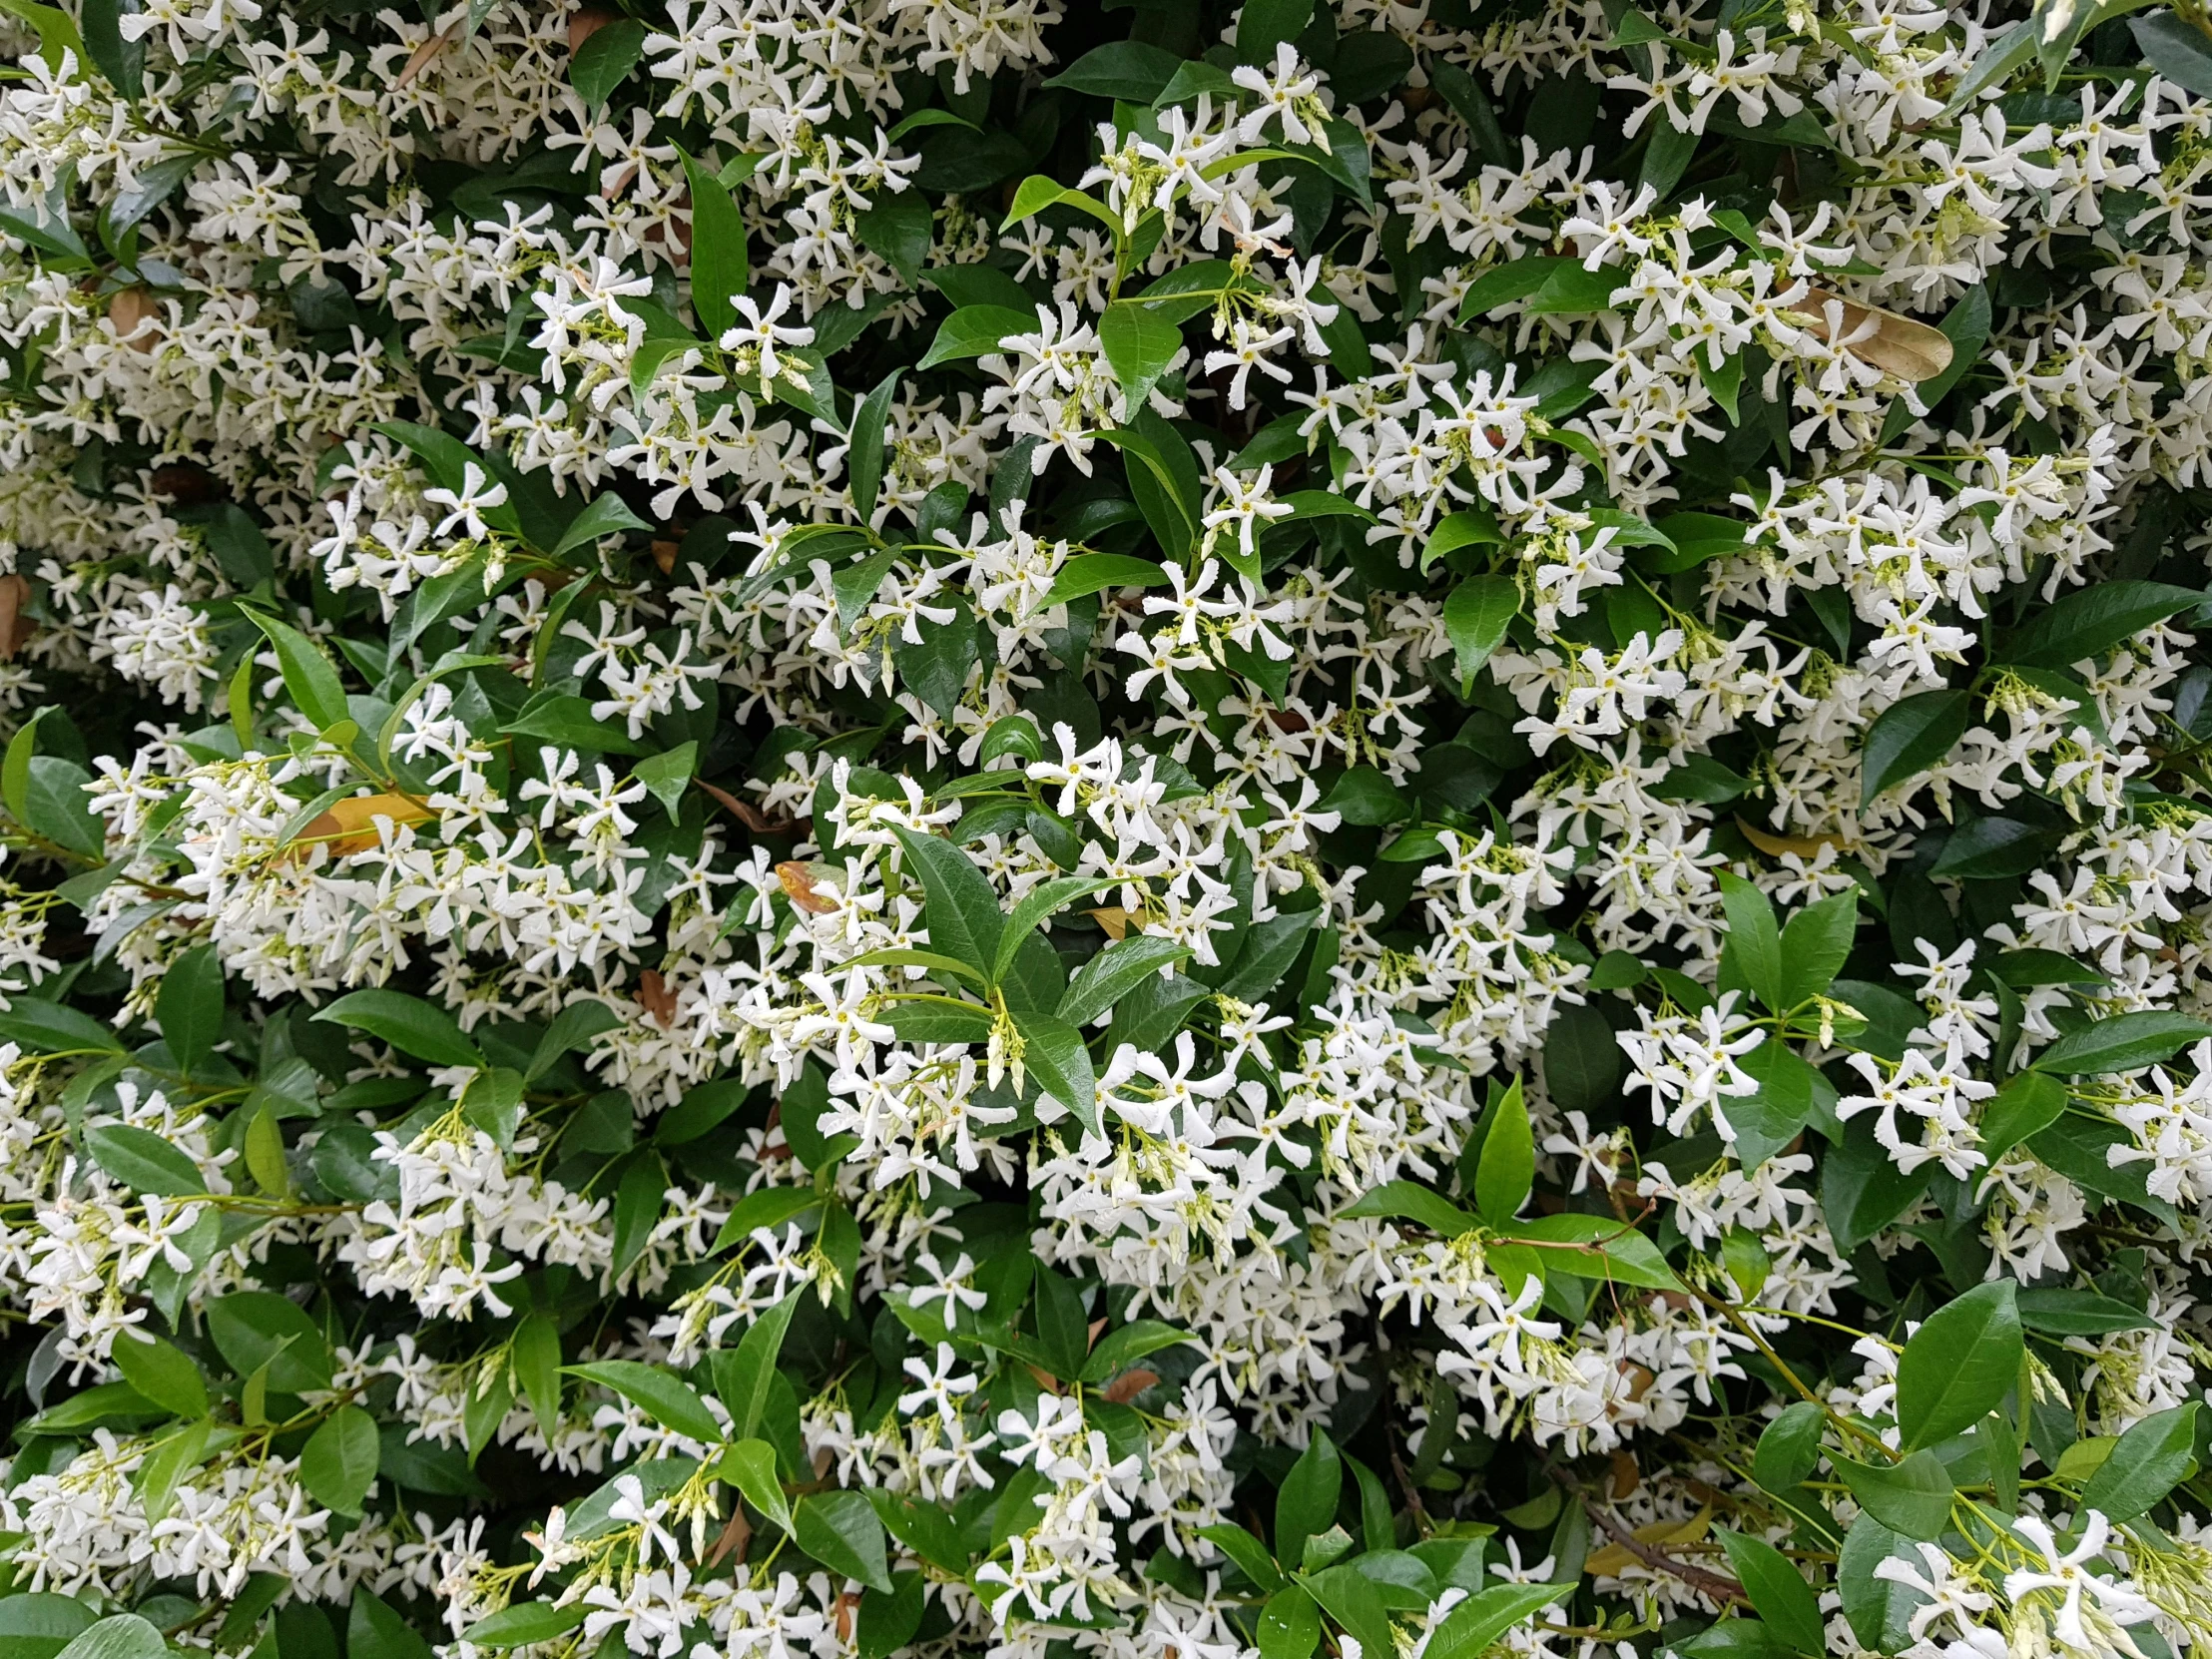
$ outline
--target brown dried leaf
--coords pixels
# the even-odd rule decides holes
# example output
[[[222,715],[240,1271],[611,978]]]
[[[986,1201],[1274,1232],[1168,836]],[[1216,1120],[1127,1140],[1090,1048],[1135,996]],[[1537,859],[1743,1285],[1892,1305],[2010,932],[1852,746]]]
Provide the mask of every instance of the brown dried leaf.
[[[737,1561],[743,1563],[753,1530],[744,1512],[743,1503],[734,1505],[732,1514],[716,1541],[709,1558],[709,1567],[718,1566],[734,1553]]]
[[[759,809],[726,791],[702,780],[693,781],[736,818],[747,829],[757,834],[789,834],[811,821],[769,817]]]
[[[815,867],[803,861],[784,861],[775,866],[784,891],[799,908],[816,915],[832,913],[840,907],[833,893],[818,890]]]
[[[1109,1383],[1101,1392],[1101,1397],[1113,1403],[1125,1404],[1142,1392],[1160,1382],[1159,1374],[1144,1368],[1136,1368],[1124,1373]]]
[[[1791,313],[1814,324],[1832,344],[1900,379],[1915,383],[1937,378],[1948,369],[1954,352],[1950,339],[1935,326],[1816,287],[1794,306]],[[1833,310],[1840,310],[1841,331],[1837,330],[1830,318]]]
[[[35,624],[26,613],[31,594],[29,581],[20,574],[11,573],[0,577],[0,661],[12,660],[35,632]]]
[[[458,21],[454,25],[422,42],[411,55],[393,83],[393,91],[403,90],[419,76],[435,57],[457,38],[462,25]]]
[[[316,844],[327,846],[334,857],[370,850],[379,845],[378,820],[387,820],[396,828],[433,819],[437,816],[428,806],[403,795],[384,793],[341,800],[316,817],[289,844],[302,852]]]
[[[141,353],[151,352],[161,336],[158,325],[163,309],[145,286],[133,286],[117,291],[109,300],[108,315],[118,338]],[[146,323],[157,324],[141,328]]]
[[[1130,928],[1131,917],[1129,912],[1121,906],[1105,906],[1091,909],[1087,913],[1098,921],[1111,940],[1118,941],[1124,939]]]
[[[621,19],[620,13],[594,6],[584,6],[572,13],[568,21],[568,46],[572,55],[600,30]]]
[[[1624,1449],[1614,1451],[1611,1461],[1611,1494],[1616,1501],[1624,1499],[1631,1495],[1642,1482],[1641,1472],[1633,1455]]]
[[[681,546],[676,540],[656,539],[650,543],[650,551],[658,568],[663,575],[671,574]]]
[[[654,1023],[664,1030],[672,1028],[678,1013],[677,997],[659,971],[648,969],[640,975],[639,1000]]]

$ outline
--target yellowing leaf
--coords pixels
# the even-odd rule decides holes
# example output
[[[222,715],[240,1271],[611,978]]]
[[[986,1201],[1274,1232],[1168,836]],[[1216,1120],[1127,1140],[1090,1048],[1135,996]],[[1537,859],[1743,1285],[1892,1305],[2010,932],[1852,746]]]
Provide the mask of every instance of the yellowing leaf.
[[[1807,858],[1816,857],[1824,847],[1833,846],[1840,851],[1849,850],[1852,844],[1849,838],[1840,834],[1802,835],[1777,834],[1758,829],[1739,816],[1735,820],[1738,828],[1754,847],[1772,856],[1795,853]]]
[[[1707,1536],[1711,1512],[1709,1505],[1688,1518],[1655,1522],[1635,1529],[1633,1535],[1639,1542],[1663,1549],[1702,1541]],[[1586,1570],[1594,1575],[1614,1575],[1643,1563],[1621,1543],[1609,1543],[1590,1552],[1585,1564]]]
[[[403,795],[383,793],[338,801],[310,822],[288,845],[303,854],[314,845],[326,845],[333,857],[373,849],[379,844],[378,820],[389,821],[394,828],[435,819],[436,813],[428,806]]]

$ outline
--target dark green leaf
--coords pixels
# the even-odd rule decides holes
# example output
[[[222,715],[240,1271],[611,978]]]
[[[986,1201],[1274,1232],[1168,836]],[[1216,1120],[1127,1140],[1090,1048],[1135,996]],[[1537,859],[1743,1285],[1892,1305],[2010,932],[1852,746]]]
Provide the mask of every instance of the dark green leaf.
[[[2040,1052],[2031,1063],[2032,1070],[2064,1076],[2094,1076],[2133,1071],[2166,1061],[2186,1045],[2212,1036],[2212,1026],[2183,1014],[2157,1010],[2147,1010],[2104,1018],[2065,1034]]]
[[[1831,1462],[1862,1507],[1886,1526],[1906,1537],[1934,1541],[1947,1525],[1954,1490],[1952,1480],[1940,1458],[1924,1446],[1896,1464],[1870,1464],[1832,1455]]]
[[[1715,1528],[1730,1564],[1768,1628],[1801,1653],[1818,1656],[1826,1655],[1825,1623],[1814,1591],[1789,1559],[1767,1542],[1728,1528]]]
[[[362,1502],[378,1471],[380,1447],[376,1421],[359,1405],[345,1404],[338,1407],[308,1439],[300,1454],[299,1479],[315,1502],[343,1516],[359,1516]]]
[[[1905,698],[1882,712],[1868,730],[1862,760],[1862,806],[1870,805],[1879,797],[1943,761],[1963,735],[1970,717],[1971,693],[1961,690],[1939,690]]]

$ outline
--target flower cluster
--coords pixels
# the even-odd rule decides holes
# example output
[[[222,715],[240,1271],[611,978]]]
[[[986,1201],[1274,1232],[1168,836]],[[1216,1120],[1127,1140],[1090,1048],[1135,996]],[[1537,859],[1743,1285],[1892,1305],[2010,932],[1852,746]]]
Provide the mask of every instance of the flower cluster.
[[[0,165],[0,1317],[13,1459],[0,1477],[0,1659],[2176,1659],[2212,1626],[2212,18],[2196,0],[608,0],[274,8],[263,0],[6,0]]]

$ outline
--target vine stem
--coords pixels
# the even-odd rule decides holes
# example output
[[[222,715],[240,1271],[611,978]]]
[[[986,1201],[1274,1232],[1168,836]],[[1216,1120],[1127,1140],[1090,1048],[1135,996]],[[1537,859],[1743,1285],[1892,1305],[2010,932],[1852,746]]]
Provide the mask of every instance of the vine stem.
[[[1844,1416],[1800,1379],[1795,1372],[1748,1322],[1734,1305],[1684,1282],[1689,1294],[1725,1316],[1777,1370],[1803,1398],[1819,1407],[1826,1417],[1848,1436],[1871,1443],[1890,1461],[1898,1461],[1901,1455],[1874,1434]]]

